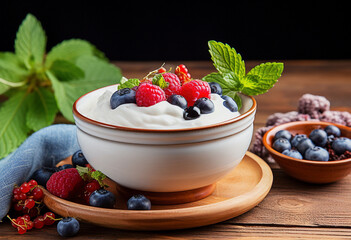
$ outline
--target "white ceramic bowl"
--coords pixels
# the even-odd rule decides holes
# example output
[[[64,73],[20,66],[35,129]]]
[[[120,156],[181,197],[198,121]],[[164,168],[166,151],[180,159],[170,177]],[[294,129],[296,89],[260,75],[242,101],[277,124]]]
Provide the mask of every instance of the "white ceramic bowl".
[[[81,97],[74,103],[73,112],[77,129],[78,142],[86,158],[91,165],[105,174],[120,185],[129,188],[142,191],[157,192],[174,192],[190,190],[210,185],[218,181],[239,164],[248,148],[252,137],[254,116],[256,111],[256,102],[254,98],[242,95],[243,105],[241,115],[227,121],[203,127],[169,130],[138,129],[105,124],[86,117],[78,111],[79,105],[84,103],[86,97],[96,91],[104,91],[103,87],[86,94]]]

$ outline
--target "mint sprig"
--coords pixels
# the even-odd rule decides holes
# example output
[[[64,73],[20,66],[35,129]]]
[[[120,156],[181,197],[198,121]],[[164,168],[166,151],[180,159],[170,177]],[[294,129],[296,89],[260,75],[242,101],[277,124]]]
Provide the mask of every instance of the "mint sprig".
[[[263,63],[253,68],[246,74],[245,64],[240,54],[238,54],[234,48],[232,48],[227,44],[211,40],[208,43],[210,55],[214,65],[218,72],[208,74],[202,80],[209,82],[216,82],[220,84],[223,90],[223,94],[232,97],[238,105],[239,109],[242,107],[241,99],[238,93],[242,93],[249,96],[263,94],[273,87],[282,73],[284,68],[283,63],[271,62]]]
[[[104,86],[119,83],[121,76],[120,70],[114,65],[109,63],[104,54],[88,41],[77,39],[66,40],[56,45],[46,54],[47,37],[41,24],[33,15],[28,14],[20,26],[16,35],[14,52],[0,52],[0,94],[4,94],[7,100],[1,103],[0,108],[0,160],[18,147],[26,138],[31,133],[52,124],[57,114],[61,112],[66,119],[73,121],[72,108],[74,101],[83,94]]]
[[[103,187],[109,187],[103,181],[105,178],[106,180],[106,175],[102,173],[102,172],[98,170],[94,171],[90,168],[89,167],[85,167],[79,166],[77,164],[76,168],[79,174],[83,180],[87,182],[91,182],[92,180],[96,180],[102,188]]]

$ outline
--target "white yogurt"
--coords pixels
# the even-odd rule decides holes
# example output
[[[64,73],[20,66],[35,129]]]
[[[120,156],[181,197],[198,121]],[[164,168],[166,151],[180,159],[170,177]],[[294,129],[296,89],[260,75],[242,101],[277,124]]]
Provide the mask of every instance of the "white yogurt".
[[[149,107],[140,107],[133,103],[123,104],[112,110],[110,106],[110,100],[111,96],[116,90],[117,86],[111,86],[109,87],[100,89],[84,96],[77,107],[77,110],[83,115],[91,119],[107,124],[133,128],[154,129],[175,129],[190,128],[211,125],[231,119],[240,115],[240,112],[230,112],[223,104],[223,100],[218,94],[211,94],[211,99],[214,104],[215,108],[214,112],[207,114],[201,114],[199,118],[192,120],[185,120],[183,117],[183,112],[184,110],[177,106],[171,104],[166,101],[163,101]]]

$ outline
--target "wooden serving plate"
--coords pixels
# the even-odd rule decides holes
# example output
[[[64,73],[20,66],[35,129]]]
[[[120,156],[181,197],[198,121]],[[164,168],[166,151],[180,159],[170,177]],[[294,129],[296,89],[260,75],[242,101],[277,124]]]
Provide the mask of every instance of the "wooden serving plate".
[[[197,201],[182,204],[162,205],[152,205],[152,210],[146,211],[126,210],[126,200],[116,191],[117,202],[115,209],[108,209],[89,206],[68,201],[55,196],[44,190],[44,202],[47,207],[54,212],[64,217],[68,216],[77,218],[79,220],[95,224],[106,227],[130,230],[166,230],[190,228],[208,225],[224,221],[242,214],[253,208],[265,198],[269,191],[272,185],[273,177],[270,167],[260,158],[251,152],[247,152],[241,163],[230,173],[217,183],[213,193],[207,197]],[[116,186],[109,186],[113,190]]]

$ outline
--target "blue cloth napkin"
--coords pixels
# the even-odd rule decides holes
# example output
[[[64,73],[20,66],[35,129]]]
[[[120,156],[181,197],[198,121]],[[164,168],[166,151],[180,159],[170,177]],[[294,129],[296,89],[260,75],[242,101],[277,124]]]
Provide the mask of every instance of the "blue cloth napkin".
[[[19,185],[26,181],[28,181],[34,171],[44,166],[47,167],[53,167],[60,161],[71,155],[76,151],[79,150],[76,134],[76,126],[71,124],[57,124],[42,129],[34,133],[26,139],[26,140],[18,149],[8,156],[0,160],[0,220],[2,220],[6,215],[10,207],[13,189],[15,184]]]

